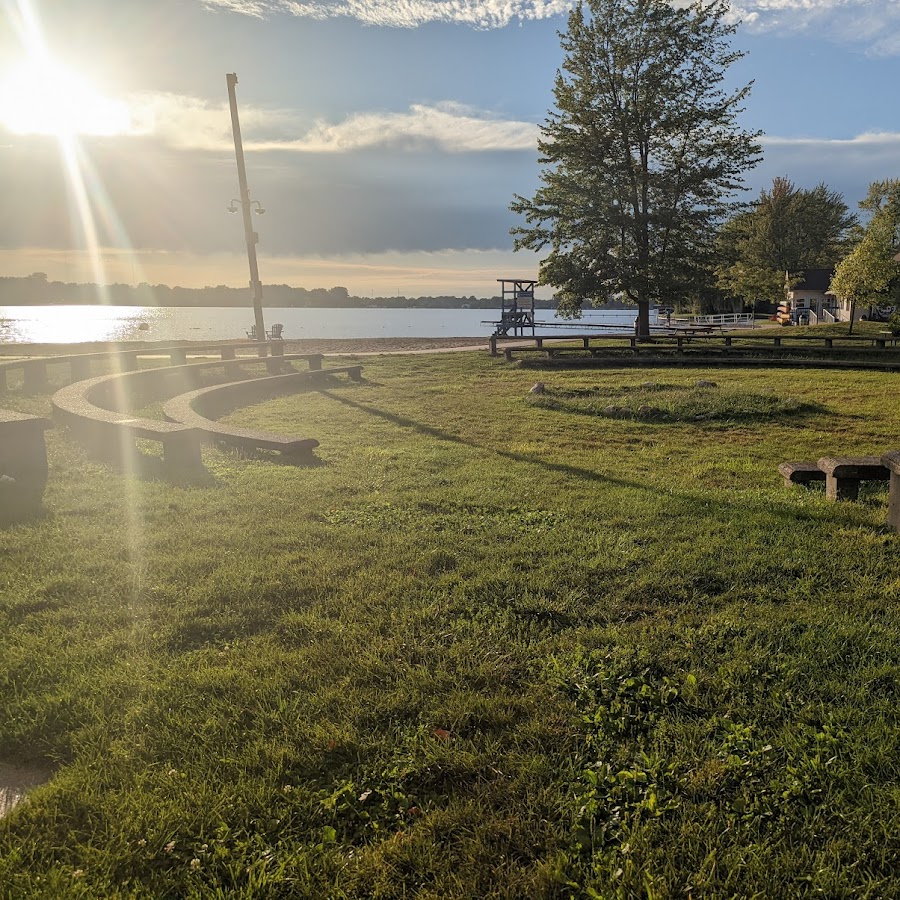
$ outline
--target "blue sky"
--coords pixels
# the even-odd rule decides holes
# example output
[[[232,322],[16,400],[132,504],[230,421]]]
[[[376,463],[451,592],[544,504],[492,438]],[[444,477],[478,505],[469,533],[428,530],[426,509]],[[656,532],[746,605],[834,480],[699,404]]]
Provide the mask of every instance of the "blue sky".
[[[538,184],[535,142],[538,126],[552,105],[552,79],[562,59],[557,31],[565,27],[566,0],[83,0],[0,0],[0,185],[7,214],[0,220],[0,273],[20,275],[40,270],[63,280],[151,281],[192,286],[247,283],[241,222],[223,209],[238,192],[224,74],[236,72],[251,192],[268,210],[257,222],[262,280],[309,287],[343,285],[360,295],[491,294],[500,275],[537,276],[537,258],[511,253],[509,203],[514,193],[530,194]],[[824,180],[854,207],[872,180],[900,176],[900,144],[895,87],[900,81],[900,4],[893,0],[744,0],[732,12],[743,21],[734,44],[749,53],[729,74],[732,85],[755,81],[743,124],[765,131],[765,161],[746,178],[754,193],[781,174],[806,187]],[[37,58],[44,76],[23,78],[22,67]]]

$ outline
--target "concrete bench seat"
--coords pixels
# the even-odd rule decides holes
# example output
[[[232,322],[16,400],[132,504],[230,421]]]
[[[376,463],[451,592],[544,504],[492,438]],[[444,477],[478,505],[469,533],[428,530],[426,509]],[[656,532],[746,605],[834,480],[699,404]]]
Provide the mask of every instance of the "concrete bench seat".
[[[202,468],[200,453],[200,435],[193,429],[183,425],[143,418],[98,406],[98,398],[107,395],[110,380],[123,376],[107,375],[81,381],[56,391],[52,399],[54,419],[71,429],[78,437],[104,454],[111,453],[121,460],[135,450],[134,443],[138,438],[160,442],[163,449],[163,467],[167,474],[174,475]]]
[[[882,457],[868,457],[839,457],[819,459],[817,465],[826,475],[826,497],[832,500],[855,500],[858,496],[860,482],[873,480],[878,481],[889,481],[891,471],[882,463]]]
[[[127,410],[140,395],[142,402],[177,393],[183,393],[186,387],[196,385],[195,375],[202,370],[223,367],[237,375],[244,365],[270,364],[274,358],[236,357],[157,367],[100,376],[80,381],[60,389],[52,398],[55,418],[72,429],[78,437],[101,452],[112,451],[121,458],[133,452],[136,439],[157,440],[163,447],[163,469],[170,476],[202,469],[200,447],[203,436],[200,431],[184,424],[153,420],[135,416]],[[311,368],[308,372],[292,374],[308,376],[321,371],[322,354],[288,354],[276,356],[279,367],[293,360],[305,360]],[[251,385],[264,379],[252,377],[237,383]]]
[[[23,520],[39,510],[48,475],[48,465],[44,432],[53,427],[53,423],[46,418],[0,409],[0,526]]]
[[[786,486],[792,486],[798,484],[807,486],[813,482],[826,481],[826,475],[815,462],[783,462],[778,467],[778,471],[784,477]]]
[[[265,358],[270,352],[272,357],[283,356],[283,341],[266,342],[243,342],[228,344],[201,344],[155,347],[123,348],[79,354],[56,355],[0,362],[0,390],[8,390],[8,375],[18,370],[22,373],[24,390],[29,393],[38,393],[48,388],[48,367],[53,366],[69,366],[69,381],[81,380],[91,377],[92,363],[99,361],[113,361],[122,372],[137,369],[141,357],[168,356],[172,365],[184,364],[191,355],[217,353],[223,361],[235,359],[237,350],[256,350],[256,358]]]
[[[315,438],[302,438],[249,429],[219,422],[215,418],[246,403],[254,403],[271,396],[305,386],[337,374],[346,374],[353,380],[361,380],[361,366],[353,365],[246,380],[201,388],[175,397],[164,404],[164,415],[170,420],[195,428],[205,440],[242,448],[274,450],[290,457],[308,456],[320,444]]]

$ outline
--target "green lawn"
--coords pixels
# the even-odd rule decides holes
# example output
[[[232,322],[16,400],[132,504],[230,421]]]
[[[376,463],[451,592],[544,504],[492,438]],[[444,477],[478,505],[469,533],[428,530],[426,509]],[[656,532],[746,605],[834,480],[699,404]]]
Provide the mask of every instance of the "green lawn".
[[[729,898],[900,896],[900,538],[885,528],[887,488],[864,488],[860,503],[828,504],[821,488],[786,490],[775,468],[782,462],[900,448],[899,375],[873,372],[715,369],[538,369],[513,366],[480,354],[362,358],[364,381],[274,400],[232,415],[235,423],[320,439],[319,466],[205,450],[209,481],[191,487],[137,479],[90,461],[60,432],[48,432],[51,467],[44,519],[0,533],[0,761],[46,765],[54,777],[0,824],[0,897],[283,898]],[[11,393],[3,405],[47,414],[50,399]]]

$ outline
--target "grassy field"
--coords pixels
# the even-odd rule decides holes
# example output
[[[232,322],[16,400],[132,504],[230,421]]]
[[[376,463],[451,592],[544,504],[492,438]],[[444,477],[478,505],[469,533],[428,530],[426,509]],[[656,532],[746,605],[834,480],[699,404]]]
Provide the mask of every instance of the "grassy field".
[[[274,400],[232,415],[236,423],[318,438],[320,466],[295,467],[276,459],[205,450],[210,479],[190,487],[132,478],[91,461],[60,432],[48,432],[51,471],[42,519],[0,533],[0,762],[45,765],[53,777],[0,824],[0,896],[12,898],[557,898],[900,897],[900,537],[885,529],[886,488],[864,489],[859,503],[828,504],[822,490],[785,489],[777,463],[836,454],[876,454],[900,446],[898,373],[723,369],[529,370],[475,354],[363,358],[365,381]],[[1,401],[8,407],[47,413],[50,400],[11,393]]]

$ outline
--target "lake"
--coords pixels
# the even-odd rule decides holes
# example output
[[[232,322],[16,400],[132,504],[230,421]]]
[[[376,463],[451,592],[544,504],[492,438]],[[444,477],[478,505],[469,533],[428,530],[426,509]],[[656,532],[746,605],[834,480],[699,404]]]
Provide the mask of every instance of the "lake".
[[[228,308],[159,308],[91,305],[56,305],[52,306],[0,306],[0,343],[56,343],[139,340],[168,342],[182,340],[209,341],[244,339],[254,320],[252,309]],[[263,311],[267,328],[276,322],[284,324],[283,338],[294,339],[488,337],[494,328],[482,322],[500,319],[498,310],[480,309],[271,308]],[[605,326],[613,333],[633,326],[635,310],[588,311],[581,320],[573,322],[558,319],[552,310],[537,310],[538,323],[565,323],[570,333],[583,332],[585,325]]]

